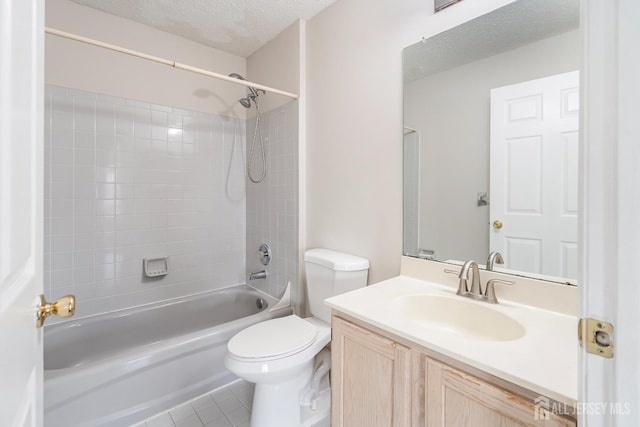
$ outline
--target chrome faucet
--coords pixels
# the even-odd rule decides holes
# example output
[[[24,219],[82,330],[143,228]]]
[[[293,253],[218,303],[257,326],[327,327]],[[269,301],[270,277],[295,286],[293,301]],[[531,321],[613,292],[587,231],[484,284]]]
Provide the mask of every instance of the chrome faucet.
[[[261,270],[263,271],[252,273],[250,274],[249,279],[250,281],[260,279],[264,279],[268,277],[267,271],[265,270]]]
[[[495,283],[499,284],[514,285],[516,282],[498,279],[491,279],[487,281],[484,292],[482,290],[478,265],[475,261],[471,260],[464,263],[459,273],[453,270],[445,269],[446,273],[458,274],[460,281],[456,294],[462,296],[485,302],[496,304],[498,301],[495,292]],[[470,289],[468,286],[469,274],[469,270],[471,270],[472,276],[472,281]],[[495,252],[496,263],[499,255],[501,260],[502,258],[499,253]]]
[[[493,271],[494,267],[494,263],[500,264],[504,264],[504,260],[502,256],[499,252],[496,251],[492,251],[489,255],[488,260],[487,258],[486,269],[488,271]]]
[[[480,284],[480,277],[478,264],[474,260],[470,260],[465,262],[460,271],[459,275],[460,283],[459,288],[457,294],[461,295],[465,294],[463,291],[463,281],[464,283],[464,290],[467,295],[464,296],[469,296],[468,294],[477,295],[482,295]],[[473,270],[472,271],[472,283],[470,289],[467,286],[469,275],[469,269]]]

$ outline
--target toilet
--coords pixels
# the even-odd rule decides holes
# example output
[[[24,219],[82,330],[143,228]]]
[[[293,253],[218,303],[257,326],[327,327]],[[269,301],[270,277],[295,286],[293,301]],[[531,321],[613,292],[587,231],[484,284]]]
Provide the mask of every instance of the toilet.
[[[236,334],[228,343],[225,358],[225,367],[241,378],[255,384],[251,421],[251,427],[305,427],[328,421],[330,409],[330,394],[328,388],[328,376],[330,365],[329,350],[324,349],[331,340],[330,309],[324,305],[324,300],[332,296],[366,286],[369,266],[367,259],[330,250],[317,248],[306,251],[304,257],[309,308],[312,317],[302,318],[295,315],[272,319],[251,326]]]

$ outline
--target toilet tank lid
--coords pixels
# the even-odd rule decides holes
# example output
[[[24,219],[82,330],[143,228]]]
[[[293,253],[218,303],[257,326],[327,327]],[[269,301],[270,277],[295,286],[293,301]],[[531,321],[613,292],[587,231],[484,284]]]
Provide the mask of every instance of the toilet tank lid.
[[[305,251],[304,261],[307,262],[321,265],[336,271],[356,271],[367,270],[369,267],[369,261],[364,258],[327,249],[317,248]]]

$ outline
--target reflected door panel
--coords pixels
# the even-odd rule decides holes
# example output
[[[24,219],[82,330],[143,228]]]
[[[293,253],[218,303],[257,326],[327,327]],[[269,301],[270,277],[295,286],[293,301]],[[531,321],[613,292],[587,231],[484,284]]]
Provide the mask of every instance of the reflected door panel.
[[[490,189],[490,248],[503,254],[506,268],[527,271],[543,275],[575,279],[577,274],[577,223],[578,179],[579,73],[576,71],[498,88],[491,90]]]

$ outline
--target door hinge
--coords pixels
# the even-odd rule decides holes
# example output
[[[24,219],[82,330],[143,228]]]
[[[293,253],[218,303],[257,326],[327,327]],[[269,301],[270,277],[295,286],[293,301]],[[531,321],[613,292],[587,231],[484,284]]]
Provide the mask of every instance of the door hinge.
[[[583,318],[579,320],[578,329],[578,337],[581,345],[589,353],[599,355],[606,358],[612,358],[614,354],[613,351],[613,324],[593,318]]]

